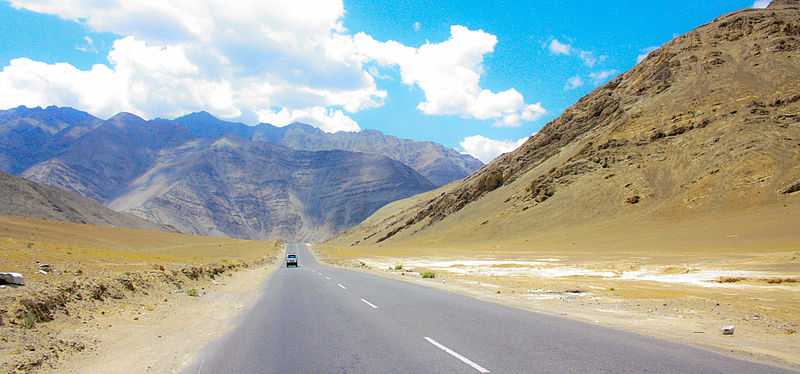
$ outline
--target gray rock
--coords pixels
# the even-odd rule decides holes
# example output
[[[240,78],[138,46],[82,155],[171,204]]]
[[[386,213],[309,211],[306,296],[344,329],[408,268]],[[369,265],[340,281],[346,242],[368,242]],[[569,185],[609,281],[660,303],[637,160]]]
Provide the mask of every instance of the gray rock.
[[[10,272],[0,272],[0,283],[6,284],[17,285],[21,286],[25,284],[24,278],[22,274],[18,273]]]
[[[722,334],[725,335],[733,335],[735,330],[735,326],[733,325],[726,325],[728,326],[723,326],[721,329]]]

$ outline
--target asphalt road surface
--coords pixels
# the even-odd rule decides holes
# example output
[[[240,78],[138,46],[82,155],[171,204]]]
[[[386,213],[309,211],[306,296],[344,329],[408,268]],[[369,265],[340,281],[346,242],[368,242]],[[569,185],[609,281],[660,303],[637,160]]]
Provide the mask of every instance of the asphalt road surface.
[[[431,288],[319,264],[304,244],[290,244],[287,249],[299,254],[300,268],[281,268],[264,284],[263,295],[232,332],[205,349],[186,373],[532,373],[786,373],[791,371],[732,358],[704,350],[566,319],[510,308]]]

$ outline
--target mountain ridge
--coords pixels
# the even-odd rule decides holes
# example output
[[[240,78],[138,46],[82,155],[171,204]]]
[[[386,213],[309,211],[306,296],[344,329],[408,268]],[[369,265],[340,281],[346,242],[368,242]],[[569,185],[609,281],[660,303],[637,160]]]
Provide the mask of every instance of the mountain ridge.
[[[482,162],[469,155],[461,153],[433,142],[405,139],[385,134],[379,130],[367,129],[357,132],[348,132],[326,133],[316,127],[299,122],[295,122],[286,126],[277,126],[261,123],[252,126],[237,122],[222,120],[205,111],[189,113],[174,119],[155,118],[150,121],[131,113],[121,112],[105,120],[93,116],[73,108],[50,106],[46,108],[30,108],[20,106],[9,110],[0,111],[0,136],[9,130],[2,129],[8,126],[9,118],[13,116],[27,118],[32,112],[40,118],[49,116],[58,118],[66,113],[84,118],[83,122],[90,122],[93,129],[104,124],[129,125],[159,124],[166,125],[178,124],[184,126],[189,135],[204,138],[210,138],[233,135],[256,141],[263,141],[301,150],[329,150],[340,149],[366,153],[377,153],[400,161],[412,167],[438,186],[465,177],[482,166]],[[33,162],[28,162],[12,168],[4,165],[3,160],[9,158],[10,151],[3,152],[3,139],[0,137],[0,170],[17,174],[22,172],[34,164],[50,157],[63,150],[63,146],[54,152],[42,152],[38,150],[38,158]],[[73,118],[70,122],[64,121],[60,123],[62,128],[76,128],[82,123]],[[22,140],[7,140],[8,144],[21,144]]]

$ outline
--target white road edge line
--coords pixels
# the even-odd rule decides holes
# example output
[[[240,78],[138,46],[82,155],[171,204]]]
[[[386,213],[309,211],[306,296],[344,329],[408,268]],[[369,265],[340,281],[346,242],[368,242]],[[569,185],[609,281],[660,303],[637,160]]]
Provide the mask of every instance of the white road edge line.
[[[374,309],[378,309],[378,306],[375,305],[363,298],[361,298],[361,301],[365,303]]]
[[[490,371],[477,364],[465,357],[443,345],[432,339],[428,337],[424,337],[425,340],[454,357],[465,363],[481,373],[490,373]]]
[[[341,288],[346,290],[347,288],[343,285],[339,283],[336,284]]]

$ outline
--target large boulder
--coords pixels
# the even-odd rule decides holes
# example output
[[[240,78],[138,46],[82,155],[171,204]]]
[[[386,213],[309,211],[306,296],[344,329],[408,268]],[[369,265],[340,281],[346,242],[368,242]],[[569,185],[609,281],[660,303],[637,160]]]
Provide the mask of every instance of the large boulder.
[[[0,272],[0,284],[4,284],[19,285],[21,286],[25,284],[23,275],[19,273],[7,272]]]

